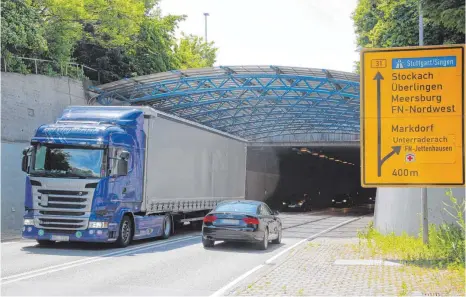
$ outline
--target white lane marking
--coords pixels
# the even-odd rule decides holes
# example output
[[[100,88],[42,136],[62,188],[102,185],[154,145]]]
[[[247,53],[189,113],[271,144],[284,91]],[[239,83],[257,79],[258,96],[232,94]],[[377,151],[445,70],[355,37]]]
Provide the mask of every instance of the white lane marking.
[[[46,274],[78,266],[92,263],[109,259],[111,259],[110,256],[120,256],[128,254],[133,252],[137,252],[145,250],[156,247],[165,246],[170,244],[177,243],[189,240],[200,237],[200,235],[184,237],[167,241],[160,242],[154,243],[113,252],[105,254],[90,258],[73,261],[64,263],[35,270],[27,272],[5,277],[0,279],[1,283],[0,285],[3,285],[22,280],[27,279]]]
[[[245,273],[228,284],[217,291],[211,295],[211,297],[218,296],[223,296],[224,293],[229,289],[256,271],[260,269],[265,265],[262,264],[257,266]]]
[[[265,261],[266,264],[269,264],[276,259],[293,248],[311,239],[313,239],[323,234],[331,231],[341,226],[352,222],[358,220],[363,217],[356,217],[338,224],[318,233],[311,236],[300,241],[292,246],[287,248],[276,255],[272,257]],[[228,290],[245,278],[265,266],[264,264],[260,264],[237,278],[220,289],[212,294],[210,297],[221,296]]]
[[[331,231],[341,226],[352,222],[356,220],[360,219],[360,217],[356,217],[331,227],[313,235],[302,240],[282,251],[269,259],[264,263],[269,264],[282,255],[290,250],[303,243],[310,240],[315,238],[323,234]]]
[[[353,265],[372,266],[380,265],[383,266],[403,266],[402,264],[394,262],[381,260],[355,260],[339,259],[334,262],[334,265]]]

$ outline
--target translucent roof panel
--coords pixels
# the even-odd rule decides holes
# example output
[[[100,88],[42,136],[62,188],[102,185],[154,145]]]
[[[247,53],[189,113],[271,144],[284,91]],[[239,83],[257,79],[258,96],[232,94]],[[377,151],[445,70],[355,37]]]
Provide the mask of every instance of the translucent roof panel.
[[[359,133],[359,74],[321,69],[274,66],[223,66],[218,67],[165,72],[126,79],[90,88],[99,95],[95,99],[102,104],[112,104],[115,99],[133,105],[146,105],[252,141],[275,141],[279,138],[302,135],[322,135],[331,134],[346,135],[343,140],[357,140]]]

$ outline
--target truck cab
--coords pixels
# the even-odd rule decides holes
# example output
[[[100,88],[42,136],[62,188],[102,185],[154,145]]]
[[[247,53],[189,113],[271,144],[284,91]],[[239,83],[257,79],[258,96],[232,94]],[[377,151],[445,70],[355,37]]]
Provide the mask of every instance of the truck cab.
[[[117,242],[124,247],[127,243],[132,231],[120,225],[125,216],[132,221],[126,225],[134,224],[134,214],[141,210],[143,185],[142,186],[145,151],[145,135],[143,129],[144,116],[142,110],[114,108],[94,109],[87,107],[73,107],[65,110],[60,118],[53,124],[42,125],[36,131],[29,146],[23,151],[22,170],[27,173],[25,195],[25,204],[24,225],[22,234],[24,238],[36,239],[40,244],[49,244],[58,241]]]

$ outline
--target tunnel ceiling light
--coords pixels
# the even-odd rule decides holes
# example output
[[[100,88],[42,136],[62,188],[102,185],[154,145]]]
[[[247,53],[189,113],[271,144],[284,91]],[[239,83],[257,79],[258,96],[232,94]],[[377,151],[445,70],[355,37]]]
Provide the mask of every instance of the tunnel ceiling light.
[[[349,162],[344,161],[343,164],[347,164]]]
[[[319,155],[320,158],[324,158],[326,156],[324,155]]]
[[[342,162],[338,159],[334,160],[337,162]]]
[[[301,148],[300,151],[303,152],[308,152],[308,149],[306,148]]]
[[[334,160],[334,158],[329,158],[329,160]]]
[[[312,152],[312,155],[317,156],[320,154],[314,152],[313,154]]]

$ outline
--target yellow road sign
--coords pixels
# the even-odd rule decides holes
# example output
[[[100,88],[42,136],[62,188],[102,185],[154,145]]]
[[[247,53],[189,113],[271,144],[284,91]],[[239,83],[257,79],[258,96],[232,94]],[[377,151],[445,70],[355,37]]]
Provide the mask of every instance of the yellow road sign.
[[[459,186],[465,184],[464,164],[464,45],[442,46],[380,49],[364,49],[361,54],[361,178],[363,187],[398,186],[423,187],[448,186]]]

